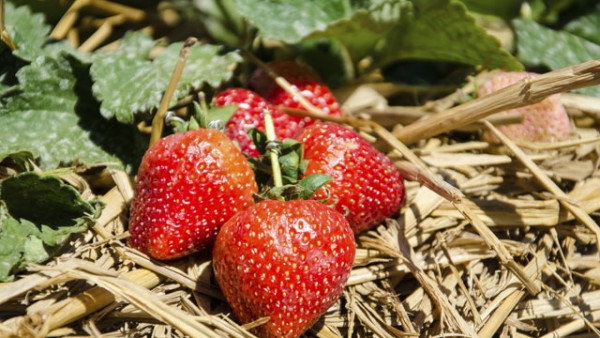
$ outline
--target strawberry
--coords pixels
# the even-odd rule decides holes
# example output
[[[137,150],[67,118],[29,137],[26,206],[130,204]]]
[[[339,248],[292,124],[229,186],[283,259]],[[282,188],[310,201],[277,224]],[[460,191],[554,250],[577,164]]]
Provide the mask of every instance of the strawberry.
[[[138,173],[134,197],[131,205],[129,229],[131,236],[129,240],[130,245],[157,259],[169,260],[212,248],[218,231],[225,222],[238,211],[245,209],[253,203],[253,194],[257,192],[257,187],[252,170],[246,159],[232,141],[224,134],[217,130],[199,129],[182,133],[178,133],[162,138],[149,148],[143,158]]]
[[[566,111],[560,100],[559,95],[552,95],[538,103],[506,111],[498,114],[509,113],[521,113],[523,116],[523,122],[509,125],[498,126],[498,129],[512,139],[518,141],[541,142],[561,141],[569,138],[571,131],[570,121]],[[478,92],[479,97],[483,97],[526,78],[534,77],[537,74],[526,72],[499,72],[483,83]],[[483,137],[493,143],[500,142],[493,133],[486,131]]]
[[[307,66],[291,61],[275,61],[268,64],[271,69],[284,78],[304,96],[309,102],[326,113],[333,116],[341,116],[342,112],[339,104],[330,89],[321,81],[316,73]],[[301,109],[305,109],[295,98],[280,87],[274,81],[264,70],[258,69],[253,75],[250,81],[250,86],[262,96],[275,105],[279,105],[291,108]],[[295,130],[296,136],[299,135],[304,128],[316,122],[313,118],[307,117],[291,116],[292,125],[287,128]]]
[[[319,173],[331,176],[332,180],[314,194],[313,199],[328,199],[328,203],[334,204],[334,208],[345,215],[354,232],[358,233],[378,224],[398,211],[404,202],[405,194],[403,179],[391,160],[379,151],[354,131],[333,123],[317,123],[306,128],[299,139],[304,146],[304,158],[309,161],[305,172],[306,176]]]
[[[254,128],[264,132],[263,112],[268,109],[273,117],[275,127],[277,131],[277,137],[281,139],[293,137],[293,133],[288,127],[291,121],[291,117],[284,113],[268,102],[255,92],[246,89],[238,88],[230,88],[214,96],[213,100],[213,104],[217,106],[234,105],[238,105],[238,109],[226,124],[225,129],[226,134],[233,140],[238,142],[243,153],[248,156],[255,157],[260,155],[247,132],[251,129]]]
[[[222,228],[217,238],[213,252],[213,266],[216,278],[228,302],[241,323],[247,323],[263,317],[271,317],[267,323],[255,329],[259,337],[298,337],[315,323],[318,319],[340,296],[350,274],[355,253],[355,243],[353,234],[344,216],[324,204],[311,200],[278,201],[274,200],[265,200],[235,215]]]

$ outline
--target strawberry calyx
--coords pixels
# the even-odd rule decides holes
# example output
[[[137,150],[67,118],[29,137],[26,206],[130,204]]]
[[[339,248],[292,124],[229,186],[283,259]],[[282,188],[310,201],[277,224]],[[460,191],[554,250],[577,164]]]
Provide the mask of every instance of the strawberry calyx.
[[[288,184],[269,188],[260,193],[255,195],[255,201],[258,202],[267,199],[273,199],[289,201],[292,200],[306,200],[311,199],[312,195],[332,179],[329,175],[323,174],[313,174],[302,179],[293,184]],[[321,201],[325,202],[327,199]]]
[[[299,177],[303,174],[308,163],[302,159],[303,146],[299,141],[292,139],[285,139],[281,141],[276,140],[268,141],[266,134],[257,129],[252,129],[248,132],[261,156],[249,158],[250,162],[255,166],[256,173],[263,175],[258,177],[259,183],[273,183],[271,182],[265,182],[265,179],[270,180],[273,174],[272,168],[271,157],[268,156],[271,150],[277,151],[278,157],[278,161],[283,184],[288,184],[297,182]]]
[[[261,156],[249,158],[250,163],[254,166],[257,180],[262,188],[260,193],[255,194],[255,201],[258,202],[267,199],[273,199],[285,201],[302,199],[306,200],[311,198],[314,193],[332,179],[329,175],[323,174],[310,175],[300,179],[304,174],[308,162],[302,158],[303,146],[299,141],[292,139],[277,141],[270,112],[265,111],[265,134],[256,128],[249,131],[250,136]]]
[[[213,106],[208,106],[202,97],[199,103],[194,100],[193,105],[194,109],[192,114],[187,121],[173,113],[167,113],[165,120],[166,124],[172,127],[174,132],[183,132],[191,130],[204,129],[211,129],[218,130],[223,132],[226,124],[236,111],[238,107],[237,105]]]

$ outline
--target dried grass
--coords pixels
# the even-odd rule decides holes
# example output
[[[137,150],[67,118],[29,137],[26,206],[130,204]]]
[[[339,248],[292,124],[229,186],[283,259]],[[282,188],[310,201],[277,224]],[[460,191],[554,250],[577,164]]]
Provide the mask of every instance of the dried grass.
[[[489,97],[457,105],[485,73],[456,94],[409,109],[380,106],[387,102],[375,85],[361,88],[347,102],[356,102],[351,115],[336,122],[349,124],[370,137],[380,149],[387,152],[407,178],[407,203],[398,217],[357,237],[358,249],[354,267],[343,296],[306,335],[320,337],[413,337],[417,336],[532,337],[598,336],[600,320],[600,272],[598,212],[600,208],[600,139],[597,130],[581,128],[571,141],[549,144],[516,144],[499,134],[489,121],[481,123],[500,136],[505,151],[480,141],[458,142],[443,132],[460,129],[503,107],[514,107],[539,100],[546,95],[600,82],[600,62],[596,61],[547,74],[541,79],[521,83]],[[159,263],[126,246],[127,207],[133,193],[128,175],[121,171],[106,169],[91,176],[78,170],[62,177],[89,198],[98,198],[107,205],[93,229],[74,238],[62,254],[43,266],[31,266],[13,282],[0,284],[0,337],[88,336],[103,337],[139,336],[252,337],[247,328],[266,323],[267,317],[240,327],[214,281],[209,257],[192,257],[171,263]],[[593,119],[596,127],[599,119],[597,100],[563,93],[563,100],[574,121]],[[413,121],[415,116],[431,115],[403,127],[383,128],[379,121]],[[91,182],[105,181],[102,195],[95,195]],[[473,109],[484,109],[476,117],[472,117]],[[312,107],[309,114],[321,117]]]

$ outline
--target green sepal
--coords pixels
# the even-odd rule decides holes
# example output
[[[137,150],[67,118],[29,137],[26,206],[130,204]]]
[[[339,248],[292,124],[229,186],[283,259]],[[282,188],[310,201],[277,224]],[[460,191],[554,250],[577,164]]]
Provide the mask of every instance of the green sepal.
[[[324,174],[313,174],[302,179],[293,184],[286,184],[280,187],[274,187],[269,189],[264,193],[257,196],[258,200],[269,199],[278,199],[282,198],[287,201],[292,200],[304,200],[311,199],[312,195],[319,189],[332,180],[331,176]]]
[[[206,104],[202,105],[194,101],[194,111],[193,120],[195,118],[200,128],[207,128],[222,129],[220,128],[214,128],[220,124],[223,128],[237,110],[238,106],[236,105],[229,105],[218,107],[213,106],[209,108]]]
[[[253,128],[248,131],[249,136],[256,147],[256,148],[260,155],[265,156],[267,153],[267,144],[268,142],[267,137],[265,133],[255,128]]]
[[[297,183],[303,188],[302,193],[299,197],[302,199],[307,199],[311,198],[314,193],[319,189],[332,180],[332,177],[326,174],[313,174],[304,178]]]
[[[212,129],[223,130],[226,124],[236,111],[237,109],[237,105],[230,105],[219,107],[212,107],[208,108],[194,101],[193,104],[193,113],[188,121],[174,121],[177,119],[174,119],[172,125],[174,132],[183,132],[202,128],[205,129]]]
[[[292,139],[285,139],[280,146],[280,152],[279,160],[282,173],[283,184],[292,184],[297,182],[300,175],[304,173],[301,169],[304,167],[302,157],[303,145],[299,141]]]
[[[238,109],[238,105],[225,105],[227,106],[216,107],[214,106],[209,109],[207,113],[207,126],[210,126],[210,124],[219,121],[224,125],[228,122]]]
[[[6,152],[0,153],[0,166],[7,166],[18,170],[19,171],[32,171],[34,167],[34,162],[35,158],[33,154],[29,151],[25,151]]]
[[[199,103],[195,101],[193,103],[194,109],[194,113],[191,119],[195,121],[195,122],[199,128],[204,128],[208,125],[207,116],[208,115],[206,109]]]
[[[304,173],[307,165],[305,160],[303,160],[303,146],[299,141],[292,139],[285,139],[280,142],[272,142],[270,147],[276,147],[279,154],[278,158],[281,170],[283,185],[296,184],[298,180]],[[249,158],[249,160],[257,172],[259,184],[267,184],[271,176],[271,168],[270,157],[268,156],[269,146],[265,133],[255,128],[249,130],[249,135],[261,155],[257,158]]]

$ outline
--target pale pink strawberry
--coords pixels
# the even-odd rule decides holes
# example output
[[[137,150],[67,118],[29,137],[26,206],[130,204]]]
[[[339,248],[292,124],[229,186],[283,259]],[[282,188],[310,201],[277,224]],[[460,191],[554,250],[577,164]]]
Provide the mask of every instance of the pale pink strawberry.
[[[523,123],[518,123],[498,126],[498,129],[511,139],[516,141],[543,142],[562,141],[568,139],[571,133],[571,127],[568,115],[558,95],[552,95],[538,103],[502,112],[497,114],[518,113],[523,114]],[[499,72],[483,83],[478,92],[479,97],[483,97],[526,78],[530,78],[536,76],[537,74],[526,72]],[[499,141],[493,133],[486,131],[484,134],[484,138],[489,141],[495,143]]]

